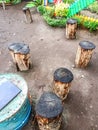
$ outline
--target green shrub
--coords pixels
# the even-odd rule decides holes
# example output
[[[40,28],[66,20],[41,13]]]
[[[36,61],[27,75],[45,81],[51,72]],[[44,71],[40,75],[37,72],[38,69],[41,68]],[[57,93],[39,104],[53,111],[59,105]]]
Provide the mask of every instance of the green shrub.
[[[61,4],[57,4],[55,7],[55,15],[58,17],[67,17],[68,13],[68,9],[69,5],[68,4],[60,3]]]
[[[66,20],[66,18],[62,18],[56,19],[57,18],[52,18],[48,15],[45,15],[43,16],[45,21],[46,21],[48,25],[55,27],[65,27],[66,23],[67,18]]]
[[[37,6],[35,7],[37,7],[42,4],[42,0],[34,0],[29,2],[28,2],[25,7],[30,8]]]
[[[45,14],[46,13],[46,9],[45,6],[41,5],[40,4],[37,8],[37,9],[41,15]]]
[[[98,20],[96,19],[85,16],[81,15],[75,15],[73,18],[77,19],[78,23],[79,25],[80,23],[80,27],[82,25],[83,26],[91,31],[91,32],[97,30],[98,28]]]
[[[98,1],[95,2],[88,7],[88,10],[89,8],[91,12],[96,13],[98,14]]]
[[[9,4],[7,3],[12,4],[16,4],[21,3],[21,0],[4,0],[0,0],[0,4],[2,4],[2,1],[4,1],[4,3]]]

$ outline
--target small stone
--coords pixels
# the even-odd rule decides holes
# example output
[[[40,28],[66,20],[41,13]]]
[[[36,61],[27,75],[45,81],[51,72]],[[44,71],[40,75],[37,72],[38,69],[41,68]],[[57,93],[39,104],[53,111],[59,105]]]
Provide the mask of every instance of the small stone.
[[[81,78],[84,78],[84,75],[81,75]]]
[[[83,115],[83,112],[80,113]]]
[[[98,126],[96,123],[95,127],[97,128]]]
[[[72,68],[75,68],[75,65],[73,63]]]
[[[76,117],[79,119],[79,116]]]
[[[45,39],[42,38],[39,40],[43,41]]]
[[[91,105],[88,107],[92,109],[94,107]]]
[[[0,54],[1,56],[1,52],[0,50]]]
[[[60,41],[60,39],[57,39],[57,41]]]
[[[17,34],[13,33],[13,37],[14,36]]]

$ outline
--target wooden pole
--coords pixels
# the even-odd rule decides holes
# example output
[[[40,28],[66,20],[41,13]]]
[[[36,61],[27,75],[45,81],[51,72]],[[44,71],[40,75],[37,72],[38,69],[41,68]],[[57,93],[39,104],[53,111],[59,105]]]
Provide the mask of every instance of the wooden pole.
[[[33,22],[32,17],[30,10],[30,9],[25,7],[24,9],[23,7],[23,11],[25,15],[27,23],[32,23]]]
[[[14,43],[12,44],[8,47],[11,55],[12,55],[13,60],[16,65],[17,69],[17,71],[24,71],[29,70],[31,66],[30,55],[30,51],[29,46],[23,43]]]
[[[53,91],[57,96],[61,98],[62,101],[66,99],[69,92],[69,90],[71,85],[72,79],[73,81],[73,76],[72,72],[65,68],[61,68],[57,69],[54,73],[53,89]]]
[[[93,49],[95,49],[95,45],[92,43],[88,41],[81,41],[79,44],[78,49],[76,55],[75,63],[76,67],[78,67],[83,68],[87,66],[90,61],[91,57],[92,57]]]
[[[66,38],[69,39],[76,39],[76,35],[77,27],[77,21],[74,19],[68,19],[66,25]]]

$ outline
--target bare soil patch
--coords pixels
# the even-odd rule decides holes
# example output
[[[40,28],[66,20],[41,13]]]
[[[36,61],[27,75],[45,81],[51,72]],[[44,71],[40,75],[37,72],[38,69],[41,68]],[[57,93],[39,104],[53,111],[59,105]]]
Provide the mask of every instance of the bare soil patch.
[[[22,3],[22,4],[14,6],[7,6],[5,12],[0,6],[0,63],[0,73],[16,73],[22,76],[26,80],[33,103],[33,107],[36,102],[44,91],[52,91],[53,74],[56,69],[60,67],[64,67],[69,69],[73,73],[74,77],[68,98],[65,100],[63,116],[63,121],[60,130],[98,130],[98,59],[97,61],[98,55],[98,33],[91,33],[86,30],[77,30],[77,40],[67,40],[65,37],[65,28],[54,28],[47,25],[40,14],[39,15],[36,11],[32,11],[33,24],[26,24],[25,22],[24,15],[22,9],[26,3]],[[32,69],[26,72],[17,72],[11,56],[8,49],[8,45],[15,42],[23,42],[29,45],[31,54],[31,58],[33,65]],[[79,42],[83,40],[87,40],[92,42],[96,45],[96,49],[95,49],[90,63],[88,67],[84,69],[80,69],[74,68],[74,64],[76,53],[78,46]],[[38,130],[38,127],[32,122],[33,118],[33,112],[27,125],[22,130]]]

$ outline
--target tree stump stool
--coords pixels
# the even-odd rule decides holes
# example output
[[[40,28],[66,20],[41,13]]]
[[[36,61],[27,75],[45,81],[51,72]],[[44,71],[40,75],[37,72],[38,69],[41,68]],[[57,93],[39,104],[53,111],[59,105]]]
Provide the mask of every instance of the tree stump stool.
[[[62,99],[62,101],[67,98],[67,94],[68,95],[71,84],[72,79],[73,81],[73,76],[72,72],[65,68],[61,68],[57,69],[54,73],[53,89],[53,92]]]
[[[39,127],[40,130],[59,130],[61,123],[62,120],[61,120],[63,109],[62,101],[61,100],[57,95],[52,92],[44,92],[40,98],[37,104],[36,105],[35,110],[36,108],[36,116]]]
[[[13,60],[16,65],[17,69],[17,71],[24,71],[29,70],[31,66],[30,57],[30,51],[29,46],[23,43],[14,43],[12,44],[8,47],[8,48],[10,52],[10,53],[12,56]]]
[[[95,45],[92,43],[88,41],[81,41],[79,44],[78,49],[76,55],[75,63],[76,67],[78,67],[83,68],[87,66],[90,61],[91,57],[92,57],[93,49],[95,49]]]
[[[27,23],[32,23],[33,22],[31,13],[29,8],[24,7],[23,10],[24,13],[26,18]]]
[[[77,20],[73,19],[68,19],[66,25],[66,38],[69,39],[75,39],[76,38],[77,24]]]

